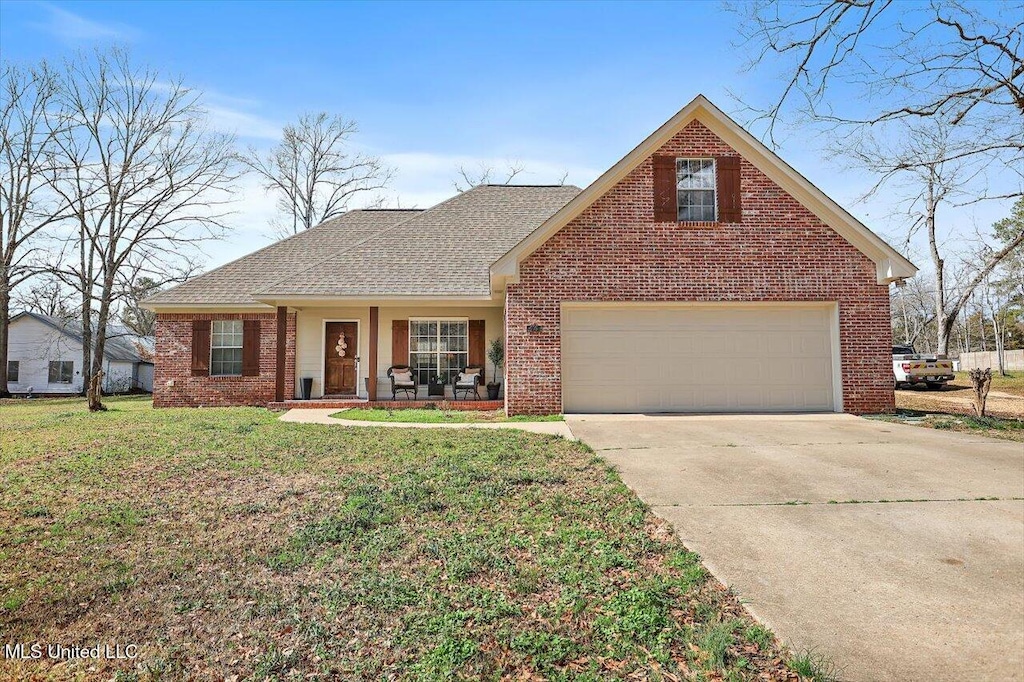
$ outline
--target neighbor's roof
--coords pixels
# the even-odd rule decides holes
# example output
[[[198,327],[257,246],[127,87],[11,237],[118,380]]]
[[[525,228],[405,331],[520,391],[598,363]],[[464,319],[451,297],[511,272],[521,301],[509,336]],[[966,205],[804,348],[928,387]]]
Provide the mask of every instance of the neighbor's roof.
[[[489,271],[491,264],[534,230],[581,191],[574,186],[481,185],[462,193],[348,248],[340,250],[298,272],[257,290],[256,298],[263,300],[293,297],[344,296],[354,297],[373,296],[491,296]]]
[[[126,328],[115,325],[108,325],[106,342],[104,348],[104,355],[108,360],[118,362],[130,362],[134,363],[143,362],[152,364],[152,359],[146,359],[135,344],[139,345],[151,355],[153,346],[153,338],[138,336]],[[82,344],[82,338],[80,330],[61,320],[53,317],[28,311],[23,311],[12,317],[10,321],[12,325],[20,319],[31,318],[71,338],[77,343]]]
[[[232,305],[252,305],[257,303],[250,294],[255,290],[275,282],[296,276],[309,265],[359,243],[389,227],[421,212],[419,209],[386,209],[382,210],[354,210],[247,255],[146,299],[145,304],[163,306],[203,304]]]

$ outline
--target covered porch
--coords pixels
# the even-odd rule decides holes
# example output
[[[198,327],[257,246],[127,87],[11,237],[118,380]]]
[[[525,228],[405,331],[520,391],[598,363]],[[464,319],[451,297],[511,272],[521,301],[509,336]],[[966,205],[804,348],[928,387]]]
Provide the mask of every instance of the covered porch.
[[[468,301],[456,305],[406,302],[368,301],[364,303],[332,301],[297,301],[277,306],[278,339],[285,341],[290,327],[295,330],[292,354],[286,342],[276,344],[276,392],[271,408],[376,406],[397,408],[423,406],[444,401],[454,409],[494,410],[504,408],[503,389],[498,400],[487,400],[486,384],[494,381],[494,368],[485,355],[492,341],[504,338],[504,308],[490,299]],[[452,380],[466,367],[483,367],[477,393],[453,395]],[[416,391],[393,392],[388,370],[403,365],[411,368]],[[503,376],[496,379],[504,385]]]

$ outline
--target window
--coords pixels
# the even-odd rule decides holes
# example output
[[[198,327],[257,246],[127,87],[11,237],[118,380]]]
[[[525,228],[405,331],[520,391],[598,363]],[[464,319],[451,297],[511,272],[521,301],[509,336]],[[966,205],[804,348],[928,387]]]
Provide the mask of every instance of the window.
[[[73,361],[49,361],[48,383],[71,383],[73,378]]]
[[[426,384],[431,377],[442,376],[447,384],[468,362],[468,322],[464,320],[420,320],[412,319],[410,323],[410,363],[416,373],[417,384]]]
[[[8,381],[14,383],[18,383],[19,379],[20,365],[19,361],[8,361],[7,366],[7,373]]]
[[[716,218],[716,172],[714,159],[676,159],[676,174],[678,221],[683,222],[714,222]]]
[[[242,370],[243,322],[239,320],[216,320],[212,322],[210,372],[210,376],[241,376]]]

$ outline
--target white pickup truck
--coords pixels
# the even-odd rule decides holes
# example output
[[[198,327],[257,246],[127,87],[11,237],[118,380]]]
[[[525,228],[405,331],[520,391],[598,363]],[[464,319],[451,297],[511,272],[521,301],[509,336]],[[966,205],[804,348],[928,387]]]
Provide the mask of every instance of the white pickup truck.
[[[928,389],[941,389],[944,384],[954,378],[952,361],[948,359],[943,355],[932,355],[918,354],[912,346],[892,346],[893,362],[894,388],[898,389],[903,385],[914,385],[924,383]]]

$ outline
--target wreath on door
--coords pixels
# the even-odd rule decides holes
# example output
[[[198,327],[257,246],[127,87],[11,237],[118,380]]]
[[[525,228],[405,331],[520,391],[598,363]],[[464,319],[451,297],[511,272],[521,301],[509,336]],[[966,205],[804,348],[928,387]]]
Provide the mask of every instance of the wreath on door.
[[[335,351],[339,357],[345,357],[347,348],[348,346],[344,335],[343,333],[339,335],[337,344],[335,347]]]

